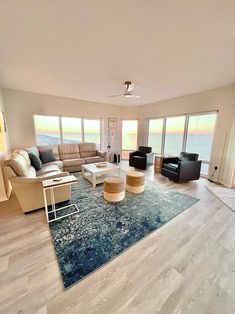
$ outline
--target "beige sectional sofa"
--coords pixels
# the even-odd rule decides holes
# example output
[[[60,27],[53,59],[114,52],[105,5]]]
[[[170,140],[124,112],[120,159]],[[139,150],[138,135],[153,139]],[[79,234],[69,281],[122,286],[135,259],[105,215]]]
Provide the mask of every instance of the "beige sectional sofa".
[[[14,151],[5,162],[3,168],[4,175],[8,178],[8,181],[15,193],[23,212],[27,212],[44,207],[44,202],[42,188],[42,180],[70,175],[69,172],[81,171],[81,165],[89,163],[93,163],[100,162],[105,160],[105,153],[103,152],[97,151],[95,143],[82,143],[80,144],[62,144],[58,145],[36,146],[31,147]],[[29,156],[29,153],[33,153],[40,156],[40,152],[44,151],[52,149],[56,160],[42,165],[41,169],[37,171],[35,169],[31,164]],[[63,187],[59,187],[55,189],[55,197],[56,203],[62,202],[70,199],[71,195],[69,186],[65,186]],[[50,197],[48,193],[48,202],[50,205]]]

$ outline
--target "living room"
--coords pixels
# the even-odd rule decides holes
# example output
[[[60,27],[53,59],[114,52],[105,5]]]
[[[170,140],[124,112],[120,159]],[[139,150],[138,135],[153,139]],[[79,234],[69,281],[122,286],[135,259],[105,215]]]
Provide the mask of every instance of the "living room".
[[[235,46],[234,17],[235,7],[233,2],[191,1],[161,2],[121,1],[117,3],[104,1],[98,3],[75,1],[68,2],[24,0],[20,2],[13,0],[0,3],[0,36],[2,44],[0,55],[0,152],[1,166],[0,189],[0,297],[0,312],[5,313],[189,313],[235,313],[234,261],[235,191]]]

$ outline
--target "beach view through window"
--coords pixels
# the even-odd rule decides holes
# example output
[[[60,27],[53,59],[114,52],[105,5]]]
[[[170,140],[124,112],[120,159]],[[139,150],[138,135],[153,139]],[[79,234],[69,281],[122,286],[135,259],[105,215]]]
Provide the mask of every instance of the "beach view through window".
[[[138,120],[123,120],[122,123],[122,159],[129,159],[129,154],[131,151],[135,151],[137,148],[137,142],[138,124]]]

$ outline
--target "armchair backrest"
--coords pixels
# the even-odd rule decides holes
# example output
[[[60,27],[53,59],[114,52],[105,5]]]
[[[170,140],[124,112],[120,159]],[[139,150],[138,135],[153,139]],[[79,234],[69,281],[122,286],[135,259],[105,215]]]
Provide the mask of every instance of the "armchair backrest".
[[[197,153],[193,153],[181,152],[179,158],[182,161],[197,161],[199,156]]]
[[[144,154],[147,154],[152,152],[152,147],[139,146],[139,147],[138,151]]]

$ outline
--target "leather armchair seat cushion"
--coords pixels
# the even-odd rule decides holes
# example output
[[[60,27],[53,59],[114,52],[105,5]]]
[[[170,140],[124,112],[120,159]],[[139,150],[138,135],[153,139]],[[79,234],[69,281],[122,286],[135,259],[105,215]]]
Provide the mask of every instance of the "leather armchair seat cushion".
[[[70,167],[79,166],[85,164],[85,159],[81,158],[75,158],[73,159],[67,159],[63,161],[64,167]]]
[[[141,156],[132,156],[132,160],[134,161],[141,162],[145,162],[145,157]]]
[[[165,167],[163,168],[177,173],[178,171],[178,164],[169,163],[165,163],[163,167]]]
[[[105,159],[99,156],[95,156],[93,157],[86,157],[85,160],[86,165],[87,164],[92,163],[103,162],[104,160]]]
[[[45,165],[45,166],[41,168],[41,169],[36,172],[37,177],[41,176],[45,174],[50,173],[51,176],[51,173],[56,171],[60,171],[59,167],[55,165]]]
[[[52,177],[50,176],[54,176],[58,175],[58,177],[61,173],[61,171],[59,170],[55,171],[54,171],[47,173],[41,174],[40,177],[41,178],[45,179],[46,181],[46,179]]]

